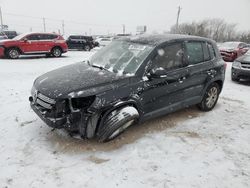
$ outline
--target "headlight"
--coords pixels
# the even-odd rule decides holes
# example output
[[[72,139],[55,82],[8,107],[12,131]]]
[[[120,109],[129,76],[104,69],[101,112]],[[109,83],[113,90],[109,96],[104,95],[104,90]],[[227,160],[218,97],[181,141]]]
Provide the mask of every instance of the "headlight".
[[[95,96],[88,96],[90,97],[76,98],[72,98],[71,100],[71,104],[74,110],[78,109],[82,109],[87,108],[94,102],[95,98]]]
[[[36,89],[33,84],[31,91],[31,95],[33,96],[36,91]]]
[[[234,61],[232,65],[232,67],[237,68],[241,68],[241,63],[237,61]]]

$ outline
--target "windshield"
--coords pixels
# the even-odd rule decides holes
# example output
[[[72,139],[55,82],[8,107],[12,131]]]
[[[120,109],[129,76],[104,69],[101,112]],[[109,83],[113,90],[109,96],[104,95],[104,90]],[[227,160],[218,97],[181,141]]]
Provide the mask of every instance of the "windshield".
[[[225,48],[236,48],[240,45],[239,44],[238,42],[224,42],[226,43],[222,43],[220,46],[220,47]]]
[[[153,48],[152,46],[125,41],[114,41],[91,57],[90,63],[91,65],[96,66],[102,67],[112,72],[122,74],[135,74],[135,73],[146,58],[149,54]]]
[[[13,38],[13,40],[20,40],[28,34],[22,34],[20,35],[19,35]]]

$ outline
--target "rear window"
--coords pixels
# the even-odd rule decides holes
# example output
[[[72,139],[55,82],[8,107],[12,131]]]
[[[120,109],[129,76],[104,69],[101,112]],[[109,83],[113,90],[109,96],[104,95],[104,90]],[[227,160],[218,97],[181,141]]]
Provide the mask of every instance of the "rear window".
[[[204,57],[203,48],[202,42],[187,42],[186,45],[186,49],[187,57],[189,64],[196,64],[204,61]]]
[[[52,40],[58,38],[58,35],[54,35],[50,34],[52,35],[48,35],[48,39]]]
[[[209,50],[209,52],[211,59],[214,59],[216,56],[214,48],[211,44],[208,43],[207,45]]]
[[[34,34],[32,35],[30,35],[26,37],[28,40],[39,40],[40,37],[38,35]]]
[[[210,53],[208,48],[208,44],[207,43],[203,43],[203,49],[204,57],[204,61],[208,61],[211,60]]]

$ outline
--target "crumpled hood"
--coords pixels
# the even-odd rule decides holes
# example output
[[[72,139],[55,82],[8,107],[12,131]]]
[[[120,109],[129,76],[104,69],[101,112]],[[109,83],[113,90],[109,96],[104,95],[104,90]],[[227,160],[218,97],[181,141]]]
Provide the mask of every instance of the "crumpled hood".
[[[245,55],[241,56],[238,58],[237,57],[237,61],[246,63],[250,63],[250,55]]]
[[[222,47],[221,46],[220,51],[226,51],[231,52],[235,51],[235,49],[231,47]]]
[[[95,68],[90,66],[83,62],[80,62],[54,70],[43,75],[39,77],[35,80],[34,86],[38,91],[47,96],[54,99],[59,98],[65,98],[82,97],[92,95],[112,89],[116,88],[128,83],[129,79],[124,76],[119,76],[115,73],[104,70],[100,70],[99,68]]]

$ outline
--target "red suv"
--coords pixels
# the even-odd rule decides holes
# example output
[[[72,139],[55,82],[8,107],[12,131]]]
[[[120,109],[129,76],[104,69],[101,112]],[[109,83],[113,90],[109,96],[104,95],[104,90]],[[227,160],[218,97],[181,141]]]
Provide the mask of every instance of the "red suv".
[[[244,55],[249,49],[249,47],[246,43],[240,42],[224,42],[219,46],[220,52],[222,56],[224,61],[227,61],[232,62],[237,58],[240,56]]]
[[[21,55],[45,54],[48,56],[59,57],[64,53],[68,51],[68,47],[63,37],[59,35],[51,33],[30,33],[28,34],[22,34],[10,40],[6,40],[0,41],[0,57],[5,57],[13,59],[17,59]]]

